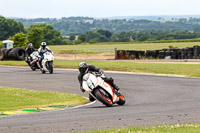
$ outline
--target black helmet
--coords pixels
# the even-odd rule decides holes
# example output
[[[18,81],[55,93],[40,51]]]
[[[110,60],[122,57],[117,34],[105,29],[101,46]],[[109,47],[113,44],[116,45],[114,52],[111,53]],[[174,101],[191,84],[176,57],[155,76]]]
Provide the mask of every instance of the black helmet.
[[[81,62],[79,65],[79,69],[80,73],[85,73],[87,71],[88,67],[87,63],[85,62]]]

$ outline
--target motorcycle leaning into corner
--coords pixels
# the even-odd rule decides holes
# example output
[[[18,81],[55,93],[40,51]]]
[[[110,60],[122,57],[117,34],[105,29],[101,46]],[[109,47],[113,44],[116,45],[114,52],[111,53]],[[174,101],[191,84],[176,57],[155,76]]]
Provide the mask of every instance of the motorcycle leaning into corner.
[[[121,93],[115,94],[115,92],[113,88],[101,78],[101,77],[105,76],[97,73],[91,72],[87,73],[83,76],[83,81],[82,85],[83,89],[87,92],[94,98],[101,102],[105,105],[109,107],[113,106],[113,104],[117,103],[119,105],[124,105],[126,101],[125,100],[124,96]]]
[[[50,52],[48,51],[44,53],[44,59],[42,60],[41,65],[42,67],[40,69],[42,73],[50,72],[48,73],[53,74],[53,63],[54,59],[53,52]]]

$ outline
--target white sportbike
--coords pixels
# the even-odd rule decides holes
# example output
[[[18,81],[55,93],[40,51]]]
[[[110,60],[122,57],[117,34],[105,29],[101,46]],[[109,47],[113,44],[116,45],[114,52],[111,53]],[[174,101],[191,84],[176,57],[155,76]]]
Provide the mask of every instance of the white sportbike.
[[[53,72],[53,64],[54,58],[53,53],[47,51],[47,52],[44,53],[44,60],[43,58],[41,65],[42,63],[42,68],[40,69],[42,72],[43,73],[49,72],[51,75]]]
[[[102,78],[105,75],[100,75],[96,73],[89,72],[83,76],[83,81],[82,85],[83,89],[87,92],[94,98],[101,102],[105,105],[109,107],[113,106],[113,104],[117,103],[119,105],[124,105],[126,101],[123,95],[119,93],[116,95],[114,90],[109,84],[105,82]]]

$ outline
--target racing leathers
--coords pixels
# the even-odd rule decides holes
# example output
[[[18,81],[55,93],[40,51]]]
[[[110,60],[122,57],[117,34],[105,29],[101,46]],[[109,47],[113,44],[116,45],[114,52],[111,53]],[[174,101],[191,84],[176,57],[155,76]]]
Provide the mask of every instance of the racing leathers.
[[[41,47],[38,49],[38,53],[41,57],[39,61],[41,67],[42,69],[42,61],[44,58],[44,53],[47,52],[47,51],[52,53],[51,49],[50,48],[46,46],[45,48]]]
[[[35,50],[35,48],[31,47],[33,48],[28,48],[30,47],[26,48],[25,53],[26,61],[30,66],[30,62],[32,61],[32,58],[30,56]]]
[[[112,86],[116,93],[117,93],[119,89],[118,85],[117,87],[115,83],[114,85],[114,81],[112,77],[102,77],[103,80]],[[103,69],[98,68],[93,65],[88,65],[88,69],[86,73],[89,72],[97,72],[103,74],[104,73]],[[83,93],[84,91],[84,89],[82,87],[83,77],[85,73],[79,73],[78,78],[80,84],[80,88]],[[93,97],[89,95],[90,102],[91,101],[95,100],[93,99],[95,98],[91,98]]]

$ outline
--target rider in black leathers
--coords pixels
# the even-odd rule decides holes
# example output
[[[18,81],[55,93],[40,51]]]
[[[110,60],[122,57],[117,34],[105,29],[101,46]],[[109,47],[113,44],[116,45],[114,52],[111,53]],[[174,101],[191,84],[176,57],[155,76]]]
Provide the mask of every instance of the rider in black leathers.
[[[101,74],[105,74],[104,73],[103,69],[98,68],[93,65],[87,65],[87,63],[83,62],[82,61],[79,65],[79,70],[80,74],[78,75],[78,79],[80,84],[80,88],[83,93],[84,91],[84,89],[82,87],[83,77],[85,73],[92,72],[97,72]],[[103,80],[112,86],[116,93],[117,95],[118,93],[119,88],[115,83],[114,85],[114,81],[112,77],[108,78],[110,77],[102,77]],[[94,101],[94,97],[93,99],[89,94],[89,97],[90,101]]]
[[[26,47],[25,54],[26,59],[27,57],[26,61],[30,66],[30,62],[32,61],[32,58],[30,56],[35,50],[35,48],[34,48],[32,43],[30,43],[29,42],[28,47],[27,49]],[[28,59],[29,57],[29,61]]]

